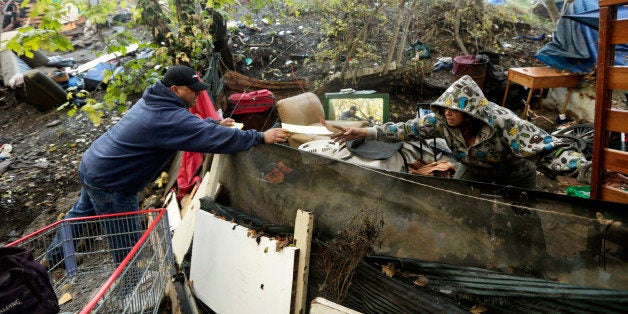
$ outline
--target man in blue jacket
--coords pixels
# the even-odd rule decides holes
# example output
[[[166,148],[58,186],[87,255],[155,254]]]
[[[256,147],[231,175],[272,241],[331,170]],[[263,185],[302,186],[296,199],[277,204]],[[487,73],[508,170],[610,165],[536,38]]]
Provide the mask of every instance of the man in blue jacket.
[[[160,173],[179,151],[227,154],[247,150],[256,145],[284,142],[286,137],[283,129],[277,128],[261,132],[254,130],[242,130],[222,126],[234,123],[231,118],[218,122],[210,119],[202,120],[187,109],[195,105],[197,96],[204,90],[208,89],[209,85],[200,81],[195,71],[188,66],[172,66],[167,71],[162,80],[147,88],[141,97],[119,122],[94,141],[84,154],[79,167],[79,178],[82,184],[81,194],[79,198],[64,218],[70,218],[137,211],[139,207],[137,194]],[[115,262],[120,263],[140,236],[139,220],[135,217],[129,224],[103,224]],[[65,267],[59,263],[63,260],[62,237],[58,232],[47,253],[47,266],[52,268]],[[75,235],[77,230],[71,230]]]

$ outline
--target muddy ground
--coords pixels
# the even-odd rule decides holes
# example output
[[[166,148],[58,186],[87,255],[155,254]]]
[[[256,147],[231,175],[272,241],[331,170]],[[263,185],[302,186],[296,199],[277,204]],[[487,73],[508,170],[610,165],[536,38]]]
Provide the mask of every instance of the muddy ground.
[[[14,99],[10,89],[5,89],[0,106],[0,143],[13,145],[10,158],[0,163],[0,244],[5,244],[58,219],[69,209],[78,195],[80,188],[77,175],[78,165],[82,154],[92,141],[122,116],[116,112],[107,112],[100,126],[94,126],[83,113],[70,118],[66,111],[40,112],[18,99]],[[311,59],[306,60],[301,57],[312,53],[312,45],[317,39],[318,17],[303,17],[278,24],[265,24],[260,20],[256,29],[244,27],[234,34],[231,41],[234,52],[253,59],[250,65],[240,63],[237,68],[244,74],[257,78],[271,80],[290,80],[294,77],[316,81],[329,74],[329,68]],[[532,41],[515,37],[524,33],[532,35],[547,31],[527,26],[503,35],[504,41],[512,47],[503,52],[500,64],[503,69],[515,66],[531,66],[540,65],[534,58],[534,52],[543,45],[544,41]],[[431,57],[424,60],[423,78],[428,85],[444,88],[451,82],[452,74],[448,71],[431,72],[431,68],[439,57],[461,55],[450,35],[445,33],[430,38],[435,49]],[[401,121],[412,118],[417,109],[417,102],[434,96],[394,94],[391,108],[392,116]],[[79,49],[59,56],[73,58],[80,64],[91,60],[102,44],[78,35],[73,40]],[[538,187],[542,190],[563,193],[567,186],[576,184],[574,178],[562,177],[552,180],[540,175]],[[538,120],[539,125],[549,130],[553,129],[557,114],[552,110],[539,109],[535,112],[548,118]],[[250,43],[266,43],[254,50]],[[514,104],[512,110],[520,110],[521,106]],[[97,91],[92,97],[100,97]],[[59,53],[46,53],[51,56]]]

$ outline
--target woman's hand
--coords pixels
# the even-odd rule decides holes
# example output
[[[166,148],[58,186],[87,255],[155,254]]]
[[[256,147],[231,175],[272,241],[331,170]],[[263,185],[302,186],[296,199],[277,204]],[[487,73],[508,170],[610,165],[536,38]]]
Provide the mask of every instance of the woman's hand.
[[[338,126],[331,126],[341,132],[331,134],[331,139],[341,144],[347,141],[356,139],[365,138],[367,134],[366,128],[346,128]]]
[[[321,124],[329,129],[335,129],[340,132],[335,133],[330,136],[332,140],[341,144],[345,143],[346,141],[353,140],[361,138],[365,138],[367,134],[366,128],[347,128],[332,124],[327,124],[325,120],[320,117],[319,116],[319,120]]]

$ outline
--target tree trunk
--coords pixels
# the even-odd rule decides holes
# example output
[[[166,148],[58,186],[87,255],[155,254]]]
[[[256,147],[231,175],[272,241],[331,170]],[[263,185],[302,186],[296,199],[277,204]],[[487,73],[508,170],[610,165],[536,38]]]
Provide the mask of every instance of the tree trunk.
[[[340,79],[343,80],[350,61],[354,54],[361,40],[368,34],[368,30],[369,26],[374,19],[377,15],[381,6],[380,4],[370,16],[368,20],[352,44],[350,50],[347,55],[346,59],[342,66],[340,74]]]
[[[403,28],[402,33],[401,41],[399,45],[397,50],[396,61],[398,67],[401,66],[402,61],[408,35],[408,32],[413,15],[411,13],[408,15],[404,16],[405,19]],[[415,12],[416,5],[419,1],[418,0],[414,0],[412,3],[411,7],[409,12]]]
[[[457,0],[456,5],[456,14],[454,24],[454,33],[455,39],[463,53],[467,56],[469,54],[460,35],[460,28],[463,9],[462,11],[461,8],[463,5],[463,1],[465,0]]]
[[[390,48],[388,52],[385,64],[383,69],[382,74],[387,74],[395,51],[395,48],[397,45],[401,24],[402,18],[402,13],[404,9],[406,1],[405,0],[401,0],[397,15],[393,37],[390,44]]]
[[[137,5],[141,8],[142,12],[140,19],[143,24],[151,27],[154,43],[159,44],[163,43],[169,46],[171,43],[169,39],[167,39],[167,35],[170,31],[168,24],[168,20],[158,0],[138,0]]]
[[[232,51],[228,43],[227,26],[221,14],[217,11],[213,9],[207,9],[212,17],[212,25],[210,28],[210,33],[214,35],[214,52],[220,53],[223,65],[230,70],[235,70],[235,64]]]
[[[556,25],[560,17],[560,16],[555,0],[545,0],[545,5],[548,11],[548,13],[553,24]]]

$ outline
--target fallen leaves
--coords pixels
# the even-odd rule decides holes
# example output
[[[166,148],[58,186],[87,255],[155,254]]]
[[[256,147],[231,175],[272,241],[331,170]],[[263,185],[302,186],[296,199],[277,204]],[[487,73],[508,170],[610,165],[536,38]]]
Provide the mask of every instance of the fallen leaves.
[[[64,293],[58,300],[58,304],[61,305],[62,305],[72,300],[72,295],[69,293]]]
[[[429,279],[426,276],[422,275],[418,275],[418,277],[412,282],[416,285],[421,287],[425,287],[429,283]]]
[[[388,276],[388,277],[392,277],[394,276],[396,272],[396,268],[394,264],[393,263],[389,263],[386,265],[382,266],[382,272]]]

